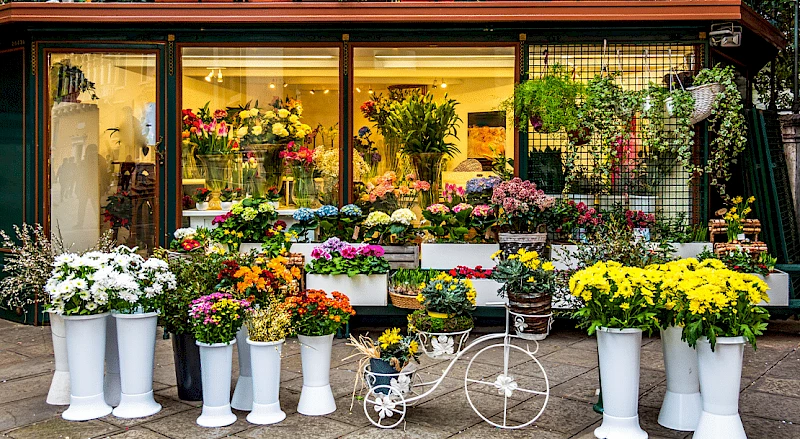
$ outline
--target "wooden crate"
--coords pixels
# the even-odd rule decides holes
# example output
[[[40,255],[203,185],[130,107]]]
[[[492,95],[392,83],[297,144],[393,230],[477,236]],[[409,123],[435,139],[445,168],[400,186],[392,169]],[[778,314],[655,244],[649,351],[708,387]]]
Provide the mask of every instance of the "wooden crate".
[[[722,254],[739,249],[740,248],[753,256],[756,256],[762,253],[766,253],[768,250],[767,246],[764,242],[754,241],[756,242],[744,243],[733,243],[723,242],[714,244],[714,252],[717,254]]]
[[[727,225],[724,219],[711,219],[708,224],[710,242],[727,242]],[[759,219],[745,219],[743,222],[743,232],[752,242],[758,242],[758,236],[761,231],[761,224]]]
[[[419,257],[420,251],[418,245],[395,246],[389,245],[383,246],[385,252],[384,257],[389,263],[391,269],[410,268],[410,269],[419,268]]]

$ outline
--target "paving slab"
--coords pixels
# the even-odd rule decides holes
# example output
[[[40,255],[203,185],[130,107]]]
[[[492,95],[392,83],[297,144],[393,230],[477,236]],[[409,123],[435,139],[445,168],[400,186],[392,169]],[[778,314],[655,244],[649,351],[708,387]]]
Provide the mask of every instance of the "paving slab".
[[[56,417],[42,422],[36,423],[11,431],[7,433],[8,437],[15,439],[54,439],[58,438],[81,439],[87,439],[96,438],[114,432],[119,431],[119,428],[110,424],[98,420],[94,420],[82,422],[72,422],[64,420],[60,417]]]

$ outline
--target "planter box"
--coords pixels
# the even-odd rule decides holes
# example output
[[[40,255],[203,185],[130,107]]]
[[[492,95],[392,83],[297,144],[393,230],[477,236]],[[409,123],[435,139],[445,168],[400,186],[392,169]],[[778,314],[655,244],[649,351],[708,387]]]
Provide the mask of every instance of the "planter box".
[[[673,249],[673,256],[679,258],[696,258],[699,254],[705,250],[713,250],[711,242],[692,242],[690,243],[670,243]]]
[[[312,260],[311,256],[311,252],[312,252],[314,248],[321,245],[321,243],[292,243],[290,250],[290,252],[295,253],[300,253],[304,255],[306,263],[308,263]]]
[[[262,247],[262,243],[252,243],[249,242],[245,243],[241,243],[239,246],[239,253],[242,254],[247,254],[251,252],[253,250],[260,251]]]
[[[428,243],[423,243],[421,246],[421,268],[432,269],[451,269],[457,266],[466,266],[472,268],[479,266],[483,268],[493,268],[495,263],[490,256],[499,250],[499,244],[454,244],[444,243],[440,244]]]
[[[374,275],[358,275],[351,277],[344,275],[332,275],[306,274],[306,285],[307,289],[319,289],[329,293],[333,291],[337,291],[346,295],[349,297],[351,305],[356,306],[386,306],[388,303],[388,274]]]
[[[393,245],[383,246],[385,253],[384,257],[389,263],[391,269],[396,270],[394,269],[406,268],[410,269],[419,268],[419,252],[420,250],[418,245],[409,245],[405,246]]]
[[[767,283],[770,289],[767,292],[771,301],[768,303],[762,301],[759,305],[762,306],[789,306],[789,288],[790,276],[785,272],[777,270],[766,276],[755,275]]]
[[[477,306],[487,306],[487,302],[502,302],[506,303],[508,302],[507,298],[500,297],[498,291],[502,285],[501,283],[490,279],[472,279],[472,283],[477,293],[476,300]]]

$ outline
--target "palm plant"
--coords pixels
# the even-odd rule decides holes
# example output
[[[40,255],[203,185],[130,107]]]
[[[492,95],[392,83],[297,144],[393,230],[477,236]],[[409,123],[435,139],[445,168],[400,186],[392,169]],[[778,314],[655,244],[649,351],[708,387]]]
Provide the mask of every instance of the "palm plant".
[[[451,139],[458,140],[457,129],[462,120],[457,114],[455,109],[458,102],[445,96],[443,101],[439,103],[435,102],[432,94],[428,93],[424,95],[417,93],[412,93],[402,101],[392,103],[386,119],[386,128],[392,136],[400,140],[402,151],[407,154],[438,153],[452,156],[460,152],[458,148]]]

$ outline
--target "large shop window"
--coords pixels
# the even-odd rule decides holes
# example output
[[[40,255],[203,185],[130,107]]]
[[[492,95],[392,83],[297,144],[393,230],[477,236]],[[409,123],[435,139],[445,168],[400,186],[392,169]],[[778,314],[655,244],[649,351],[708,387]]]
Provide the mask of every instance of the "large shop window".
[[[617,206],[650,212],[659,212],[665,217],[686,222],[697,221],[693,216],[699,213],[699,201],[694,184],[687,184],[688,175],[675,156],[655,154],[648,149],[648,121],[642,112],[633,115],[628,134],[619,136],[616,142],[602,143],[597,133],[585,136],[579,132],[567,133],[564,129],[554,132],[548,132],[529,125],[529,156],[528,177],[549,193],[556,194],[566,191],[571,199],[593,205],[596,201],[603,209]],[[703,53],[698,45],[661,43],[657,44],[611,44],[531,45],[529,62],[531,80],[540,80],[545,75],[556,73],[565,74],[584,87],[597,77],[613,78],[613,82],[626,91],[646,91],[651,84],[671,89],[691,86],[691,79],[702,66]],[[666,118],[662,133],[675,132],[677,120]],[[695,135],[694,148],[694,161],[699,164],[699,138]],[[574,142],[568,142],[568,135],[574,135]]]
[[[156,164],[156,55],[135,53],[50,53],[48,59],[48,102],[50,145],[50,217],[52,233],[60,233],[65,243],[77,251],[93,247],[101,235],[111,230],[118,243],[138,247],[143,253],[151,250],[156,244],[158,203],[158,174]]]
[[[353,131],[354,135],[353,173],[357,195],[361,202],[380,202],[385,197],[389,184],[401,190],[401,198],[411,205],[416,197],[423,208],[438,199],[439,190],[449,183],[464,187],[469,179],[492,176],[492,161],[514,157],[514,120],[500,109],[501,102],[513,93],[515,77],[515,47],[360,47],[354,49]],[[427,123],[424,119],[426,113],[433,115]],[[435,132],[445,133],[444,138],[437,138]],[[428,183],[432,188],[425,192]],[[422,185],[413,179],[424,181]]]
[[[206,209],[201,192],[209,190],[209,215],[229,209],[233,202],[244,197],[268,198],[280,204],[280,208],[315,207],[321,204],[338,204],[340,186],[339,177],[339,48],[258,47],[246,48],[187,47],[182,49],[182,176],[185,216],[189,209]]]

